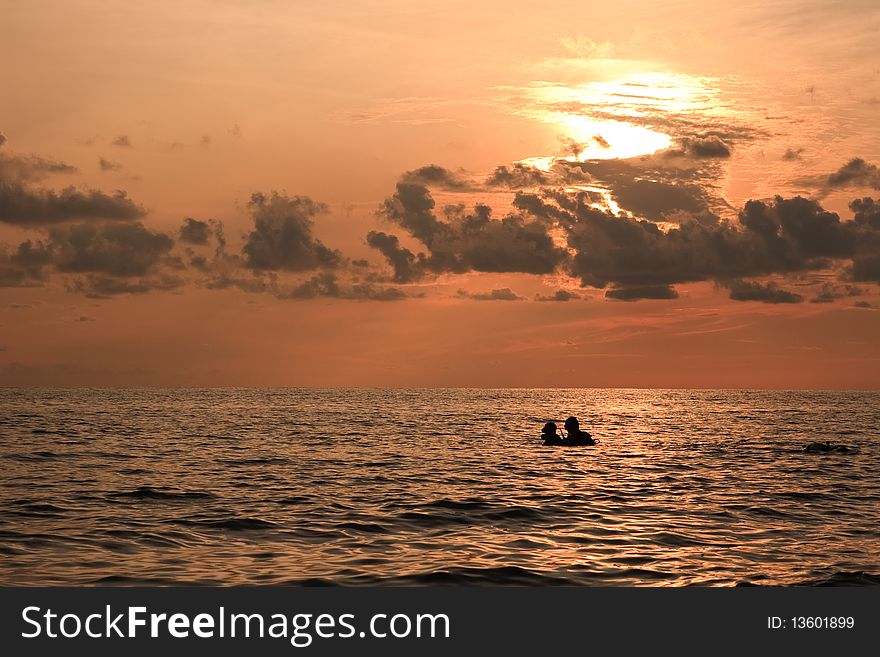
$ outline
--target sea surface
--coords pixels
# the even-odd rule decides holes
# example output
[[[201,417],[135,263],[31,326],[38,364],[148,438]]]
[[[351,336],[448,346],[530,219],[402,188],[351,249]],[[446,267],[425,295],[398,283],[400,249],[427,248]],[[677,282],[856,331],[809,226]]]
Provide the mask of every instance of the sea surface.
[[[82,389],[68,390],[1,389],[0,398],[0,585],[231,585],[235,584],[374,585],[620,585],[631,586],[837,584],[880,584],[880,393],[583,389],[531,390]],[[545,420],[561,422],[573,413],[601,444],[587,448],[543,448],[538,437]],[[853,446],[853,453],[809,454],[802,448],[817,439]]]

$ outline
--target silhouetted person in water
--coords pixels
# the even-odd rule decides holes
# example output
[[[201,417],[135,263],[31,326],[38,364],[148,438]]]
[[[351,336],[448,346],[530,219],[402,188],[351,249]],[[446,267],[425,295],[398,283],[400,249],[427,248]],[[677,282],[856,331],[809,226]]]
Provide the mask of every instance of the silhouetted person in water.
[[[836,445],[828,441],[823,442],[817,442],[811,443],[805,447],[804,451],[810,453],[819,453],[834,452],[847,453],[853,450],[845,445]]]
[[[553,422],[548,422],[543,427],[541,436],[543,440],[543,445],[563,445],[564,443],[563,438],[557,433],[558,431],[557,425]]]
[[[564,444],[573,445],[594,445],[597,443],[592,438],[590,433],[580,430],[579,423],[576,417],[570,416],[565,420],[564,427],[567,433]]]

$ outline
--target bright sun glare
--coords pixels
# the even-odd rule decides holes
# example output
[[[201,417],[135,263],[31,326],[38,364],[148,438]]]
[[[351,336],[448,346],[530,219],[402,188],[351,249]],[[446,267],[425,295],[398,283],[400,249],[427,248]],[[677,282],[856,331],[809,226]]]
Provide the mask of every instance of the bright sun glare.
[[[572,161],[582,161],[594,159],[621,159],[646,155],[668,147],[672,144],[672,137],[656,128],[662,116],[711,110],[716,94],[706,79],[677,74],[655,73],[633,74],[615,81],[591,82],[571,87],[544,83],[537,84],[528,91],[535,102],[535,110],[528,113],[531,118],[557,125],[562,134],[578,143],[582,151],[560,158]],[[527,158],[522,161],[542,169],[549,169],[558,156]]]

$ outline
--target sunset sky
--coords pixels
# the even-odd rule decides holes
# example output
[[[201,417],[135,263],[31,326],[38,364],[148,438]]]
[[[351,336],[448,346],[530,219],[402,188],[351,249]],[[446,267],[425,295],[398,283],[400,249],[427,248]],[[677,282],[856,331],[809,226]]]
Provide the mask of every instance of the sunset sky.
[[[122,1],[0,0],[0,385],[545,386],[878,388],[880,378],[880,9],[876,0],[747,2],[617,0],[613,2],[266,0]]]

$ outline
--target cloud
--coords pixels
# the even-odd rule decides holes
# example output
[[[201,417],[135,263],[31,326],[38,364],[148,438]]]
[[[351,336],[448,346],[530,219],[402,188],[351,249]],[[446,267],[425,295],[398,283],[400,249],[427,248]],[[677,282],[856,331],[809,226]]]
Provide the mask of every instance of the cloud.
[[[251,272],[243,276],[233,268],[216,269],[216,262],[215,267],[210,269],[211,277],[202,283],[207,289],[222,290],[233,288],[249,293],[260,293],[277,291],[277,281],[272,274],[267,275],[261,272]]]
[[[17,155],[0,152],[0,185],[16,182],[21,183],[30,182],[45,179],[48,175],[61,174],[71,174],[79,172],[77,168],[60,161],[35,155]]]
[[[213,233],[211,223],[188,217],[184,220],[179,232],[179,238],[181,242],[197,245],[207,245]]]
[[[99,157],[99,167],[101,171],[120,171],[124,168],[122,164]]]
[[[850,269],[851,280],[863,282],[875,282],[880,283],[880,253],[871,253],[857,256],[853,258],[852,265]]]
[[[326,206],[303,196],[288,197],[276,192],[267,195],[260,193],[253,194],[247,206],[254,224],[254,229],[248,236],[242,250],[245,266],[255,270],[304,271],[319,268],[334,268],[340,266],[344,259],[338,251],[330,249],[312,235],[313,217],[326,211]]]
[[[605,298],[618,301],[634,301],[646,299],[657,300],[664,300],[675,299],[679,297],[678,293],[672,286],[666,285],[646,285],[644,286],[637,286],[615,287],[606,291]]]
[[[539,302],[566,302],[575,299],[579,299],[582,297],[578,294],[561,288],[551,295],[536,295],[535,300]]]
[[[115,146],[125,148],[131,148],[132,144],[129,137],[126,135],[120,135],[115,138],[111,143]]]
[[[586,165],[578,162],[571,162],[564,160],[556,160],[548,171],[520,162],[498,166],[487,178],[484,184],[488,187],[500,187],[510,189],[524,189],[554,185],[562,185],[581,184],[590,182],[592,178],[585,170]],[[572,140],[567,148],[580,152],[583,148]]]
[[[880,205],[867,198],[851,205],[856,215],[853,221],[841,221],[837,214],[826,210],[817,202],[799,197],[748,202],[739,213],[737,222],[725,221],[709,216],[685,219],[677,226],[663,229],[654,222],[625,216],[616,216],[591,206],[591,197],[581,192],[557,190],[546,190],[540,195],[520,192],[513,201],[515,207],[564,231],[572,255],[564,262],[564,271],[581,279],[582,285],[603,288],[611,284],[621,287],[656,286],[708,280],[715,281],[828,269],[851,258],[848,276],[855,281],[880,280]]]
[[[410,250],[401,246],[397,237],[380,231],[369,231],[366,240],[368,245],[376,249],[385,256],[394,271],[393,278],[396,283],[408,283],[424,277],[424,257],[420,262]]]
[[[411,171],[407,171],[401,176],[400,180],[404,182],[442,188],[453,191],[467,191],[473,188],[472,184],[465,178],[462,172],[453,172],[441,166],[430,164]]]
[[[741,280],[726,283],[730,290],[729,298],[738,301],[754,301],[771,304],[787,304],[803,302],[803,296],[780,288],[773,281],[763,284],[758,282]]]
[[[291,292],[276,294],[281,298],[304,300],[326,297],[341,299],[384,301],[394,301],[408,298],[405,293],[397,288],[387,287],[378,287],[368,283],[358,283],[348,286],[343,286],[334,272],[321,272],[294,287]]]
[[[704,159],[719,158],[724,159],[730,157],[731,151],[730,147],[720,136],[712,134],[702,137],[682,137],[677,140],[677,146],[667,151],[667,154],[672,155],[685,156],[700,159]]]
[[[166,291],[175,289],[183,285],[184,281],[177,277],[166,274],[160,274],[153,276],[133,279],[129,278],[118,278],[101,274],[89,274],[84,277],[74,279],[68,286],[69,291],[82,294],[90,298],[104,299],[123,294],[145,294],[157,290]]]
[[[505,165],[498,166],[486,180],[486,185],[492,187],[505,187],[515,189],[527,188],[541,186],[550,184],[551,178],[543,171],[535,167],[520,163],[515,163],[509,166]]]
[[[441,273],[461,273],[469,271],[494,272],[519,272],[537,274],[552,273],[565,258],[565,251],[554,244],[543,221],[528,221],[520,215],[509,215],[500,220],[491,219],[491,209],[484,205],[476,205],[470,213],[462,206],[448,206],[444,209],[445,221],[438,218],[434,211],[434,200],[425,186],[398,182],[396,193],[384,203],[381,212],[388,220],[399,225],[428,248],[428,253],[415,255],[407,250],[403,250],[386,234],[373,233],[372,245],[383,252],[395,268],[395,276],[400,280],[410,280],[424,272]]]
[[[8,141],[6,136],[1,132],[0,133],[0,147],[1,147]]]
[[[122,224],[79,224],[49,228],[49,240],[41,247],[51,255],[51,260],[58,271],[68,273],[93,273],[122,278],[143,276],[151,272],[170,251],[174,241],[166,234],[154,232],[137,222]]]
[[[21,226],[35,226],[53,224],[80,219],[98,219],[128,221],[140,218],[147,212],[129,198],[124,191],[119,190],[111,194],[92,189],[79,190],[71,186],[58,191],[42,189],[33,189],[16,182],[0,180],[0,222]]]
[[[457,296],[461,298],[466,298],[478,301],[521,301],[525,298],[516,294],[509,288],[501,288],[499,289],[494,289],[486,293],[470,293],[462,289],[458,289]]]
[[[853,186],[870,187],[876,189],[880,189],[880,171],[876,165],[869,164],[861,158],[853,158],[848,162],[836,171],[828,175],[826,181],[827,186],[833,188],[849,186]]]
[[[693,214],[708,212],[708,197],[699,185],[659,182],[653,180],[631,179],[617,181],[612,188],[613,195],[620,206],[635,214],[659,221],[678,211]]]
[[[149,230],[140,222],[123,224],[107,223],[98,225],[89,223],[49,227],[47,239],[23,241],[12,254],[7,250],[0,252],[0,286],[20,286],[40,284],[46,280],[46,268],[65,274],[82,274],[86,276],[68,282],[68,290],[103,297],[120,293],[144,292],[154,289],[169,289],[182,285],[182,280],[163,271],[174,241],[166,235]]]
[[[14,251],[10,252],[8,247],[4,245],[0,246],[0,287],[27,287],[41,284],[44,278],[43,267],[50,261],[50,257],[38,246],[36,246],[29,240],[20,244]]]
[[[841,298],[861,296],[867,292],[864,288],[859,287],[848,284],[840,285],[829,283],[823,283],[820,290],[815,297],[810,299],[810,303],[831,303]]]

